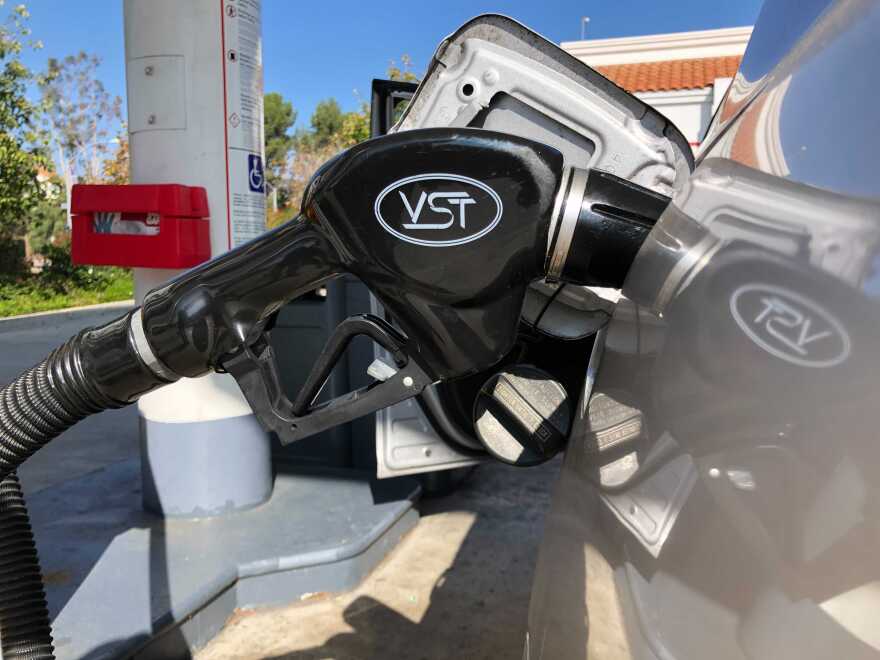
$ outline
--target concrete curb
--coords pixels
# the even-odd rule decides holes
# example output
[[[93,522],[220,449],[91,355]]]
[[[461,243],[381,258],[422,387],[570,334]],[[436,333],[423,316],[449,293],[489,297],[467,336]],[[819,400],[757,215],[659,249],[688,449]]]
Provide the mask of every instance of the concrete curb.
[[[24,331],[76,320],[82,318],[89,317],[89,322],[93,323],[114,318],[134,307],[134,300],[128,300],[43,312],[10,317],[0,318],[0,334],[9,332]]]
[[[136,456],[44,489],[29,498],[31,517],[44,572],[65,577],[46,584],[58,660],[102,659],[122,657],[143,660],[189,657],[216,635],[236,609],[286,605],[300,601],[305,594],[345,592],[357,586],[419,522],[414,504],[421,490],[413,478],[380,481],[354,470],[324,470],[292,465],[279,469],[271,499],[257,507],[220,516],[191,519],[163,519],[142,510],[141,463]]]

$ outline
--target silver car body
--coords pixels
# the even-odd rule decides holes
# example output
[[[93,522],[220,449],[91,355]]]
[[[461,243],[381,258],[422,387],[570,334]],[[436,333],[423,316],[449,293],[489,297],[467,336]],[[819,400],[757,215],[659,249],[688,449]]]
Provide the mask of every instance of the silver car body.
[[[710,128],[693,174],[679,189],[635,261],[610,324],[597,339],[545,533],[533,589],[526,654],[531,660],[568,658],[757,659],[876,658],[880,654],[880,450],[875,412],[880,404],[880,142],[877,113],[880,54],[880,4],[869,0],[809,1],[769,0],[764,6],[739,71]]]

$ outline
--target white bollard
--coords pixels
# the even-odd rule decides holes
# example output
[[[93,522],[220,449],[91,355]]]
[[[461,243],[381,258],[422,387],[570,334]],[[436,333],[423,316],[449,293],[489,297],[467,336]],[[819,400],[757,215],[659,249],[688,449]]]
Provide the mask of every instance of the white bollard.
[[[132,183],[178,183],[207,189],[212,253],[214,257],[256,236],[265,230],[265,200],[263,168],[263,90],[260,0],[124,0],[126,70]],[[186,379],[141,398],[139,404],[145,508],[167,516],[207,516],[250,507],[265,501],[273,490],[270,439],[260,426],[231,376],[212,374],[198,379]],[[177,270],[135,269],[135,295],[139,304],[149,290],[177,274]]]

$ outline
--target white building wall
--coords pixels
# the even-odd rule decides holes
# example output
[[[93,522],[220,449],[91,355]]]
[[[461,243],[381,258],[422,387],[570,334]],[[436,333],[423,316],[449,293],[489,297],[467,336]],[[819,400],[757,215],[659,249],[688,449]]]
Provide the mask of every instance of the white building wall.
[[[655,108],[674,123],[682,132],[692,146],[697,146],[701,140],[704,132],[712,116],[714,95],[712,86],[701,89],[664,92],[649,92],[637,93],[636,96]]]
[[[561,47],[569,53],[593,66],[646,62],[717,57],[742,54],[754,28],[747,26],[742,27],[618,38],[562,42]]]
[[[734,55],[741,56],[744,52],[752,31],[750,26],[723,29],[619,38],[562,42],[560,47],[593,67],[623,64],[730,56]],[[731,82],[732,78],[717,78],[713,84],[701,89],[693,89],[635,93],[638,97],[653,106],[677,125],[694,148],[698,146],[715,110],[722,99]]]

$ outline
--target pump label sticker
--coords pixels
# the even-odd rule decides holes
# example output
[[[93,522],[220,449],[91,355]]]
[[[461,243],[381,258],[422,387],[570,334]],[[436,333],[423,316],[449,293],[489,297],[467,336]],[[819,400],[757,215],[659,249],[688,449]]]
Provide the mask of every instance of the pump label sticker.
[[[817,303],[800,294],[775,285],[753,283],[744,285],[736,289],[730,299],[730,311],[737,324],[750,340],[767,352],[776,357],[798,366],[819,368],[836,366],[847,359],[851,350],[850,338],[844,326],[833,316]]]
[[[261,0],[223,0],[224,13],[222,19],[223,65],[225,94],[226,150],[228,214],[227,221],[228,234],[227,243],[230,248],[243,244],[264,232],[266,227],[265,192],[266,186],[264,162],[263,95],[263,73],[261,27]]]
[[[493,230],[501,220],[503,209],[502,201],[498,194],[484,183],[465,176],[443,173],[433,173],[407,177],[391,183],[377,196],[374,206],[374,213],[381,226],[389,233],[404,241],[417,245],[446,247],[460,245],[479,239]]]

